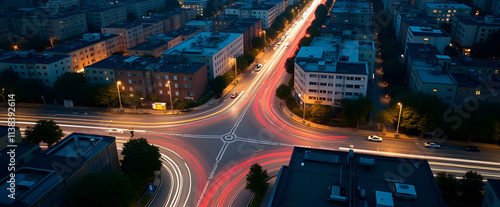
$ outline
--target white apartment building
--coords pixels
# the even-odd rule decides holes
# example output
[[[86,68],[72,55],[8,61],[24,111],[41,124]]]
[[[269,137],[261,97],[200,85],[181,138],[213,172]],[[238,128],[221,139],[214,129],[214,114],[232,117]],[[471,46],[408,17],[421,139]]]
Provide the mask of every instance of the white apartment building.
[[[453,17],[451,24],[451,29],[450,33],[454,40],[464,48],[465,48],[465,52],[470,52],[470,48],[475,44],[480,42],[484,42],[488,39],[490,35],[499,30],[500,30],[500,18],[496,18],[491,15],[483,17],[461,16],[457,16]]]
[[[103,26],[126,21],[127,14],[124,6],[112,6],[110,7],[101,7],[93,9],[90,10],[85,12],[86,14],[87,23],[89,26],[91,28],[98,31]]]
[[[316,37],[309,47],[302,47],[296,57],[294,67],[294,89],[296,99],[304,102],[308,105],[313,105],[317,100],[321,101],[321,105],[338,106],[341,99],[346,98],[356,98],[361,95],[366,96],[368,86],[369,72],[367,63],[353,60],[346,61],[342,59],[343,57],[341,49],[343,46],[340,38],[330,37]]]
[[[471,12],[472,8],[464,4],[460,4],[455,2],[449,1],[451,2],[443,3],[425,3],[423,9],[425,13],[429,16],[435,17],[437,22],[440,23],[447,23],[451,22],[453,16],[466,16],[471,15]]]
[[[46,7],[59,9],[64,8],[69,8],[73,6],[78,6],[80,5],[78,0],[49,0],[45,5]]]
[[[264,30],[265,29],[266,29],[274,23],[276,17],[282,13],[277,12],[279,11],[279,6],[278,4],[272,5],[260,4],[262,5],[234,5],[225,9],[225,14],[236,15],[239,17],[246,18],[259,18],[263,20],[262,25]]]
[[[143,27],[140,23],[136,23],[122,22],[124,23],[119,23],[106,26],[101,28],[101,33],[106,33],[115,34],[119,35],[120,39],[120,50],[125,53],[126,53],[128,48],[133,47],[145,41],[144,30],[143,32]]]
[[[201,63],[205,63],[207,66],[207,76],[209,79],[213,79],[218,76],[234,70],[236,58],[244,53],[243,35],[235,33],[222,33],[200,32],[161,54],[164,59],[176,61],[185,61]]]
[[[188,9],[192,9],[196,11],[196,15],[204,16],[203,15],[203,11],[206,6],[208,1],[206,0],[184,0],[181,6],[181,8]]]
[[[43,54],[37,53],[33,50],[29,51],[13,52],[5,55],[3,59],[0,60],[0,72],[8,69],[12,69],[22,79],[38,80],[47,88],[51,88],[56,80],[65,73],[72,71],[72,65],[70,56],[64,55]]]
[[[73,69],[69,72],[83,72],[84,67],[104,59],[112,55],[112,54],[120,51],[120,41],[119,36],[115,34],[101,33],[90,33],[84,35],[82,39],[76,39],[64,44],[45,50],[45,53],[59,55],[69,55],[71,58]]]
[[[60,40],[64,40],[76,36],[81,35],[88,32],[86,18],[84,13],[79,11],[57,12],[51,12],[53,11],[42,8],[37,8],[27,12],[22,12],[15,15],[15,24],[20,35],[32,35],[33,33],[27,31],[37,31],[34,33],[42,39],[50,40],[50,38]]]
[[[405,44],[404,44],[406,49],[406,43],[419,43],[430,44],[437,48],[442,55],[445,47],[450,44],[451,36],[442,29],[440,28],[436,28],[417,26],[409,26],[407,34],[407,38]]]

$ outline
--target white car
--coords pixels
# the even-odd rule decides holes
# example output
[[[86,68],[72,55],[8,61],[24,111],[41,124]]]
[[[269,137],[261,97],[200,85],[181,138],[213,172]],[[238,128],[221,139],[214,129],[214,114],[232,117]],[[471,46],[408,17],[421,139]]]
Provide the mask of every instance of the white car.
[[[259,65],[256,65],[255,71],[257,71],[257,72],[261,70],[262,68],[262,64],[257,64]]]
[[[109,130],[109,133],[112,134],[123,134],[123,130],[114,128],[113,128]]]
[[[238,96],[238,92],[236,91],[232,93],[231,94],[231,98],[236,98]]]
[[[374,135],[370,135],[372,136],[368,136],[368,140],[371,141],[382,142],[382,138],[378,136]]]
[[[432,148],[438,148],[439,150],[440,146],[440,145],[433,142],[425,142],[424,145],[425,147]]]

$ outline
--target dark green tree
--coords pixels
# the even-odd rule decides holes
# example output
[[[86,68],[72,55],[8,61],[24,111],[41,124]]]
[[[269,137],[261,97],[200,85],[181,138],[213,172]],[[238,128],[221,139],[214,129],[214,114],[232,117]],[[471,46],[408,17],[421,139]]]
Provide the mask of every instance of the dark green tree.
[[[314,122],[322,123],[326,123],[329,119],[333,117],[333,115],[332,108],[329,106],[325,106],[321,105],[321,101],[317,100],[310,108],[310,112]]]
[[[38,144],[42,142],[46,143],[49,147],[58,142],[64,135],[63,130],[52,120],[38,120],[34,127],[29,127],[29,125],[25,131],[25,141],[36,144]]]
[[[1,89],[1,88],[5,88],[5,94],[7,94],[12,91],[15,84],[20,79],[18,74],[17,74],[11,69],[6,69],[0,72],[0,91]]]
[[[383,77],[386,82],[392,86],[396,86],[403,85],[403,81],[405,77],[405,69],[404,65],[400,61],[395,58],[390,58],[392,59],[388,59],[384,60],[383,64],[383,68],[384,72]]]
[[[119,173],[113,172],[109,172],[105,173],[89,173],[79,180],[73,192],[75,198],[72,203],[72,206],[82,207],[87,206],[97,206],[120,207],[127,207],[134,200],[135,192],[130,180],[125,176]]]
[[[85,86],[86,79],[82,73],[70,73],[72,72],[63,74],[60,78],[55,81],[51,91],[51,93],[55,98],[60,100],[65,99],[72,100],[77,103],[82,103],[82,91]]]
[[[446,55],[450,56],[451,57],[457,57],[461,54],[457,51],[458,50],[454,48],[449,46],[445,46],[443,54]]]
[[[37,102],[41,102],[42,100],[41,96],[45,93],[45,86],[39,81],[33,80],[21,79],[14,84],[13,89],[13,90],[16,95],[16,100],[24,101]]]
[[[276,95],[278,98],[283,100],[290,96],[291,96],[291,88],[284,84],[281,84],[276,90]]]
[[[254,62],[255,60],[255,56],[251,54],[247,53],[248,54],[244,54],[243,56],[247,61],[248,64],[250,64]]]
[[[369,113],[374,110],[374,104],[369,97],[360,96],[356,99],[352,99],[346,98],[342,99],[341,102],[342,111],[340,114],[340,118],[345,122],[351,125],[356,124],[356,128],[358,129],[360,123],[366,123],[369,117]]]
[[[153,176],[155,171],[161,170],[161,164],[160,155],[158,147],[152,145],[144,138],[137,139],[132,139],[127,142],[123,145],[123,149],[121,153],[124,156],[121,167],[123,174],[133,174],[135,173],[139,175],[144,179],[147,179]]]
[[[265,45],[264,38],[262,37],[254,37],[252,40],[252,44],[253,48],[256,48],[260,50],[264,49]]]
[[[148,96],[148,100],[152,102],[156,102],[157,101],[159,97],[157,95],[153,94],[149,94]]]
[[[248,67],[249,65],[249,64],[246,58],[242,55],[242,56],[237,57],[237,66],[239,71],[241,71]]]
[[[109,109],[110,108],[110,104],[117,99],[118,99],[118,91],[115,85],[113,84],[109,84],[111,85],[102,85],[98,88],[96,93],[94,97],[95,97],[96,105],[107,105]]]
[[[142,96],[142,92],[140,91],[135,91],[133,95],[134,96],[127,96],[123,98],[124,102],[126,105],[134,107],[135,113],[137,113],[137,107],[141,106],[142,102],[142,100],[140,99]]]
[[[257,163],[254,163],[250,168],[250,170],[246,178],[247,182],[245,188],[249,190],[253,193],[257,195],[262,196],[265,192],[268,185],[267,181],[268,177],[267,170],[263,170],[262,166]]]
[[[295,56],[294,56],[287,58],[287,59],[285,63],[286,72],[290,74],[293,74],[294,72],[294,64]]]
[[[465,200],[475,202],[480,202],[482,199],[481,190],[482,192],[484,184],[483,181],[483,176],[482,176],[476,172],[470,171],[468,171],[464,176],[462,180],[461,179],[461,184],[460,188],[462,192],[462,198]]]
[[[476,43],[473,47],[472,51],[471,52],[471,56],[475,58],[489,58],[487,59],[494,58],[499,58],[500,56],[500,50],[497,49],[500,48],[500,30],[497,30],[497,31],[491,34],[485,42]]]
[[[444,198],[452,199],[456,197],[457,196],[458,186],[458,181],[455,176],[456,175],[448,174],[445,172],[438,172],[436,178],[435,176],[436,182]]]
[[[211,85],[213,91],[217,92],[221,92],[225,89],[226,85],[226,78],[225,80],[224,76],[218,76],[212,80]]]

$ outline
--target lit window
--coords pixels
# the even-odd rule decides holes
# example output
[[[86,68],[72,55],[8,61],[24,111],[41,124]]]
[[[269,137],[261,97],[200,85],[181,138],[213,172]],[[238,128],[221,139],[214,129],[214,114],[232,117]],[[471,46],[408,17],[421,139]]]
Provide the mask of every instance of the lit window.
[[[437,13],[437,10],[433,10],[433,13]]]
[[[429,38],[424,38],[424,41],[429,41]]]
[[[437,88],[433,88],[433,91],[436,92],[437,92]]]
[[[480,91],[478,91],[480,90],[476,91],[476,95],[480,95]]]

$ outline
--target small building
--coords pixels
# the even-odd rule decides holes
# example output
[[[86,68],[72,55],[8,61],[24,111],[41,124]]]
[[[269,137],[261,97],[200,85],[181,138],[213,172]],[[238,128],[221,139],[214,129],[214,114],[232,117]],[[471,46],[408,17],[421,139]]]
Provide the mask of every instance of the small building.
[[[491,207],[500,206],[500,180],[492,179],[488,179],[485,188],[485,193],[483,198],[482,207]]]
[[[444,52],[444,48],[449,45],[452,37],[441,28],[435,28],[424,26],[410,26],[408,30],[407,38],[403,45],[404,45],[406,49],[406,43],[419,43],[430,44],[437,48],[437,49],[441,54]]]
[[[195,27],[199,28],[204,32],[212,32],[213,30],[213,22],[210,20],[192,20],[187,23],[186,22],[186,26]]]
[[[366,25],[372,25],[372,10],[369,3],[365,1],[336,1],[333,6],[330,12],[330,23],[343,24]]]
[[[250,50],[253,46],[252,42],[253,38],[263,36],[262,23],[262,19],[256,18],[241,18],[237,20],[236,20],[232,25],[222,30],[222,32],[233,33],[238,33],[243,34],[244,51],[245,50],[246,51]]]
[[[183,41],[182,40],[182,36],[172,37],[167,36],[164,34],[157,34],[159,35],[148,36],[147,41],[137,45],[131,48],[129,48],[128,52],[130,55],[139,56],[151,55],[155,57],[161,57],[161,54],[167,50],[178,44]]]
[[[472,8],[464,4],[459,3],[451,1],[448,2],[440,3],[425,3],[423,9],[428,16],[432,16],[437,19],[436,20],[437,22],[442,23],[450,23],[452,18],[455,16],[467,16],[471,15],[471,12]]]
[[[490,36],[495,32],[500,31],[500,18],[496,18],[492,15],[488,15],[484,17],[472,16],[453,16],[451,23],[451,29],[450,33],[456,43],[457,42],[463,49],[464,47],[464,52],[469,53],[473,45],[477,43],[486,42]]]
[[[134,22],[135,23],[129,22],[122,22],[101,27],[101,33],[106,33],[115,34],[120,36],[120,51],[126,54],[129,48],[130,48],[145,41],[145,36],[142,24]]]
[[[294,147],[288,166],[282,166],[278,174],[268,205],[269,207],[288,206],[378,206],[382,207],[397,206],[425,206],[442,207],[446,206],[437,185],[427,160],[411,159],[399,157],[389,157],[358,153],[354,150],[329,150],[309,148]],[[412,173],[401,173],[396,169],[403,163],[410,168]]]

